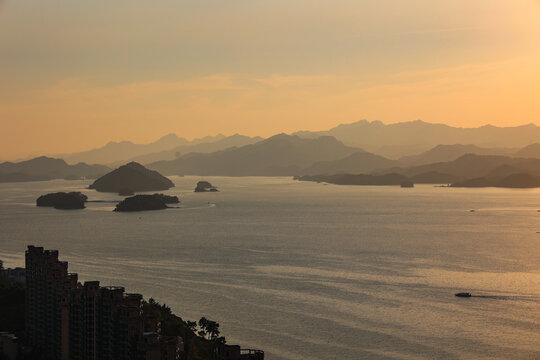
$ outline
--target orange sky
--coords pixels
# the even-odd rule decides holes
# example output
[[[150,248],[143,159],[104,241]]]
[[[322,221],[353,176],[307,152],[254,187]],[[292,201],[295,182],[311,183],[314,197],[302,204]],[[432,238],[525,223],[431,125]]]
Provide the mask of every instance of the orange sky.
[[[189,138],[222,133],[266,136],[303,129],[319,130],[362,119],[379,120],[388,123],[421,119],[425,121],[472,127],[488,124],[508,126],[540,122],[540,2],[536,0],[456,0],[449,2],[426,0],[335,0],[275,0],[271,1],[211,0],[201,2],[170,0],[157,2],[137,0],[91,1],[54,0],[50,1],[0,0],[0,159],[12,159],[32,154],[73,152],[100,146],[111,140],[152,141],[170,132]]]

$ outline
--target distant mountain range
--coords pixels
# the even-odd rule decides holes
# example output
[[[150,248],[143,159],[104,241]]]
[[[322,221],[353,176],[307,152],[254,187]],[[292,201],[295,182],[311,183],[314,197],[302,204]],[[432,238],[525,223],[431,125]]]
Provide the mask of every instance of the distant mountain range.
[[[180,145],[189,143],[187,139],[180,138],[173,134],[169,134],[152,143],[146,144],[136,144],[129,141],[115,142],[110,142],[103,147],[77,153],[54,155],[63,159],[68,163],[72,164],[80,162],[106,164],[127,160],[136,156],[166,150]]]
[[[212,152],[222,150],[229,147],[236,146],[241,146],[259,141],[263,138],[256,137],[249,137],[236,134],[232,136],[227,137],[221,134],[195,139],[190,141],[179,137],[174,134],[170,134],[161,138],[154,142],[146,144],[136,144],[129,141],[115,142],[110,142],[103,147],[82,152],[55,156],[63,159],[72,164],[81,162],[92,163],[106,164],[114,167],[131,161],[135,161],[145,163],[162,160],[171,160],[182,154],[190,152]]]
[[[371,121],[362,120],[349,124],[343,124],[326,131],[302,131],[292,134],[301,138],[314,139],[324,136],[331,136],[348,146],[365,150],[392,160],[399,160],[410,165],[417,165],[434,161],[449,161],[467,153],[498,155],[510,155],[517,149],[540,141],[540,128],[533,124],[514,127],[497,127],[489,125],[477,128],[459,128],[441,124],[427,123],[419,120],[386,125],[379,121]],[[202,153],[210,153],[256,143],[264,139],[257,137],[250,137],[237,134],[227,137],[220,134],[192,140],[187,140],[176,135],[170,134],[148,144],[136,144],[129,141],[111,142],[100,148],[72,154],[54,155],[71,164],[82,162],[104,164],[114,167],[132,161],[148,164],[153,162],[174,160],[191,152]],[[539,154],[540,150],[538,145],[528,150],[532,153]],[[440,145],[440,147],[418,157],[413,157]],[[522,154],[521,156],[530,156],[530,154]]]
[[[189,141],[171,134],[149,144],[136,144],[129,142],[112,142],[101,148],[79,153],[63,155],[66,160],[43,157],[16,163],[7,162],[0,164],[0,181],[30,181],[57,178],[94,178],[110,171],[109,167],[82,163],[68,165],[69,162],[85,160],[91,163],[106,163],[114,167],[133,161],[143,164],[166,175],[276,176],[308,176],[345,174],[377,176],[395,174],[417,183],[459,183],[477,178],[502,179],[503,175],[508,176],[520,173],[539,176],[538,163],[530,159],[540,159],[540,128],[532,125],[504,128],[489,126],[478,128],[456,128],[439,124],[431,124],[420,121],[386,125],[380,122],[360,121],[352,124],[342,125],[324,132],[299,132],[295,135],[279,134],[266,139],[237,135],[230,136],[218,135]],[[373,152],[373,148],[382,149],[388,153],[394,152],[392,156]],[[363,177],[363,182],[378,181],[383,178]],[[397,156],[398,149],[402,154],[415,148],[413,155]],[[386,181],[398,181],[398,177],[385,177]],[[532,179],[521,176],[521,181],[526,182]]]
[[[396,172],[410,177],[430,172],[442,174],[447,174],[464,180],[469,178],[473,178],[486,176],[492,178],[506,176],[513,173],[526,172],[540,176],[540,159],[517,158],[506,156],[484,155],[467,154],[453,161],[436,163],[418,166],[402,169],[390,169],[392,172]]]
[[[488,125],[477,128],[458,128],[443,124],[428,123],[420,120],[393,124],[385,124],[379,121],[371,121],[362,120],[354,123],[341,125],[326,131],[313,132],[309,131],[301,131],[294,134],[304,138],[316,138],[320,136],[333,136],[347,145],[355,147],[360,147],[368,151],[393,159],[397,159],[404,156],[414,155],[440,144],[473,144],[480,147],[493,148],[519,148],[540,141],[540,127],[533,124],[514,127],[499,127]]]
[[[202,153],[210,153],[215,152],[233,147],[239,147],[255,143],[264,139],[257,137],[252,137],[236,134],[231,136],[198,143],[191,143],[187,145],[180,145],[168,150],[146,154],[131,158],[128,160],[146,164],[158,161],[169,160],[173,160],[181,156],[191,152]]]
[[[347,146],[329,135],[313,139],[283,134],[279,134],[270,138],[246,145],[213,152],[189,152],[184,155],[176,154],[174,159],[153,162],[146,165],[151,169],[156,170],[166,175],[212,175],[235,176],[285,176],[308,175],[361,174],[383,175],[390,173],[396,173],[407,177],[415,183],[450,183],[487,175],[486,169],[494,169],[493,164],[506,167],[507,176],[526,169],[528,165],[537,164],[516,157],[522,154],[535,158],[540,145],[534,144],[518,150],[512,149],[488,149],[470,145],[439,145],[423,153],[398,160],[393,160],[363,150],[359,148]],[[94,178],[109,171],[108,166],[80,164],[68,165],[64,160],[41,157],[29,161],[0,164],[0,173],[2,181],[24,181],[45,180],[55,178]],[[208,151],[214,146],[218,148],[228,143],[251,142],[253,138],[236,136],[221,139],[213,143],[202,143],[188,148],[199,147]],[[493,154],[507,153],[507,156],[489,154]],[[480,155],[482,161],[476,161]],[[537,173],[533,167],[532,172]]]
[[[401,164],[411,166],[429,164],[439,162],[453,161],[466,154],[487,155],[512,155],[516,151],[515,149],[501,148],[484,148],[473,145],[453,144],[455,145],[438,145],[426,151],[416,155],[402,157],[398,160]]]
[[[473,145],[439,145],[425,152],[415,156],[405,157],[398,160],[392,160],[364,151],[360,151],[341,159],[317,162],[300,170],[297,174],[304,175],[364,174],[382,175],[392,173],[396,173],[407,177],[415,183],[424,183],[447,184],[479,176],[499,177],[503,174],[490,174],[486,170],[492,170],[499,166],[507,166],[506,176],[518,172],[529,172],[540,175],[540,169],[535,168],[540,162],[535,160],[540,158],[540,154],[535,151],[540,148],[537,144],[533,144],[517,151],[513,149],[489,149],[477,147]],[[505,155],[491,155],[493,154],[507,154]],[[519,156],[523,154],[528,156]]]
[[[517,158],[505,156],[483,155],[467,154],[453,161],[443,162],[405,168],[393,168],[380,170],[372,174],[337,174],[332,175],[324,174],[298,177],[299,180],[323,182],[328,182],[336,184],[359,185],[397,185],[407,179],[414,183],[449,184],[456,187],[513,187],[517,188],[540,187],[540,159],[530,158]]]
[[[344,124],[325,131],[302,131],[292,134],[301,138],[314,139],[324,136],[331,136],[348,146],[365,150],[392,160],[398,160],[410,165],[418,165],[436,161],[451,161],[464,154],[471,153],[486,155],[511,155],[519,148],[540,142],[540,128],[533,124],[514,127],[497,127],[488,125],[477,128],[459,128],[441,124],[427,123],[419,120],[386,125],[382,122],[361,120],[350,124]],[[129,141],[111,142],[100,148],[72,154],[54,155],[71,164],[80,162],[105,164],[113,167],[132,161],[144,164],[160,161],[169,161],[191,152],[209,153],[256,143],[264,139],[257,137],[250,137],[237,134],[227,137],[220,134],[192,140],[187,140],[176,135],[170,134],[148,144],[135,144]],[[519,154],[515,156],[534,157],[540,156],[540,144],[527,149],[528,153]],[[419,157],[413,157],[430,150],[432,151]]]
[[[67,164],[64,160],[42,156],[29,160],[15,163],[11,162],[5,162],[0,164],[0,182],[10,182],[33,181],[56,179],[60,178],[65,179],[97,178],[111,170],[107,167],[102,165],[90,165],[83,163],[72,165]]]
[[[148,164],[148,168],[156,170],[167,175],[212,175],[235,176],[269,176],[294,175],[302,172],[302,169],[321,161],[332,161],[347,157],[362,150],[358,148],[346,146],[332,137],[324,136],[314,139],[303,139],[297,136],[280,134],[250,145],[235,147],[209,154],[197,153],[190,153],[171,161],[160,161]]]

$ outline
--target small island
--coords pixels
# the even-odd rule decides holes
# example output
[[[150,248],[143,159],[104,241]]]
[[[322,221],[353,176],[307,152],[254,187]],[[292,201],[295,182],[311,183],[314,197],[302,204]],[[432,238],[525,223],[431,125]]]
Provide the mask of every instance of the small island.
[[[194,191],[195,192],[217,192],[218,190],[217,188],[210,183],[206,181],[199,181]]]
[[[57,193],[51,193],[44,195],[40,196],[36,201],[36,206],[41,207],[53,207],[57,209],[63,209],[67,210],[78,209],[85,209],[85,203],[88,199],[88,197],[80,192],[59,192]]]
[[[129,197],[118,203],[113,211],[118,212],[133,212],[138,211],[157,210],[166,209],[167,207],[166,203],[162,199],[158,194],[153,195],[137,195]]]
[[[412,188],[414,187],[414,183],[412,181],[408,180],[405,180],[399,185],[403,188]]]
[[[159,198],[166,204],[178,204],[180,201],[178,197],[177,196],[167,195],[160,193],[156,193],[152,195],[155,196]]]
[[[89,188],[102,192],[113,192],[118,193],[126,191],[137,192],[167,190],[174,187],[174,183],[167,178],[156,171],[150,170],[135,162],[131,162],[112,171],[96,180]]]

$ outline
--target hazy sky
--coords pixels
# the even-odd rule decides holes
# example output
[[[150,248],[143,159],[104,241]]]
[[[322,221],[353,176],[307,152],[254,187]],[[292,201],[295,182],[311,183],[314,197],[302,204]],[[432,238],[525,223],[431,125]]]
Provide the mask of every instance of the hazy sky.
[[[378,120],[388,123],[419,119],[461,126],[499,125],[540,124],[540,0],[534,0],[224,0],[47,0],[0,0],[0,159],[7,159],[27,154],[70,152],[100,146],[110,140],[152,141],[170,132],[189,138],[219,133],[269,136],[278,132],[290,132],[301,129],[318,130],[361,119]]]

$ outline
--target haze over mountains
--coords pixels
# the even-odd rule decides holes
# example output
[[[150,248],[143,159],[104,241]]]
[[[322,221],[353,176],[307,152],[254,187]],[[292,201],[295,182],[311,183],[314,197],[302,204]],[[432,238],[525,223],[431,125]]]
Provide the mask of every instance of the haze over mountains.
[[[193,152],[200,153],[210,153],[234,147],[238,147],[255,143],[264,139],[257,137],[252,137],[236,134],[231,136],[218,138],[213,141],[207,141],[196,143],[191,143],[187,145],[180,145],[168,150],[152,153],[142,155],[131,158],[128,160],[147,164],[153,162],[165,160],[173,160],[185,154]]]
[[[489,126],[473,129],[453,128],[446,125],[426,123],[419,121],[388,125],[377,122],[360,121],[352,124],[342,125],[324,132],[299,132],[295,135],[279,134],[266,139],[238,135],[228,136],[218,135],[189,141],[171,134],[149,144],[135,144],[127,141],[108,144],[101,148],[63,156],[70,161],[86,160],[90,163],[103,163],[115,168],[133,160],[165,175],[277,176],[352,174],[365,174],[380,175],[396,173],[418,183],[452,183],[482,176],[498,177],[524,171],[535,176],[540,173],[535,167],[539,164],[522,160],[529,158],[540,158],[540,128],[530,125],[508,128],[498,128]],[[76,178],[100,175],[108,171],[108,167],[94,167],[85,164],[69,165],[63,160],[40,157],[28,162],[0,164],[0,173],[6,181],[29,181],[40,179],[72,177]],[[441,142],[421,152],[417,151],[412,155],[390,157],[367,149],[377,147],[387,152],[403,149],[419,149],[437,141]],[[42,166],[45,159],[55,166]],[[489,148],[483,144],[493,144]]]
[[[511,155],[517,151],[516,149],[502,148],[484,148],[474,145],[469,145],[456,144],[452,145],[438,145],[426,151],[416,155],[400,157],[399,162],[404,165],[412,166],[448,161],[452,161],[466,154],[489,155]]]
[[[517,158],[508,156],[484,155],[466,154],[453,161],[435,163],[400,169],[392,169],[393,171],[410,177],[425,173],[431,173],[448,174],[463,179],[487,176],[488,177],[501,177],[520,172],[529,172],[540,177],[540,159]]]
[[[521,149],[514,154],[514,156],[518,157],[529,158],[540,158],[540,143],[535,143],[530,145],[529,145]]]
[[[350,146],[357,146],[374,153],[394,159],[404,156],[413,155],[426,150],[440,144],[472,144],[480,147],[495,148],[518,148],[540,141],[540,127],[531,124],[514,127],[497,127],[488,125],[477,128],[458,128],[443,124],[428,123],[421,120],[391,124],[387,125],[379,121],[371,121],[362,120],[354,123],[340,125],[327,131],[313,132],[307,130],[294,133],[300,137],[313,138],[323,135],[333,136],[337,139]]]
[[[195,175],[251,176],[264,176],[295,175],[305,167],[319,161],[337,160],[362,150],[357,148],[349,147],[329,136],[323,136],[316,139],[303,139],[297,136],[279,134],[272,137],[253,144],[240,147],[235,147],[209,154],[197,153],[191,153],[170,161],[161,161],[148,164],[149,168],[156,170],[166,175]]]
[[[168,134],[154,142],[147,144],[136,144],[129,141],[115,142],[110,142],[103,147],[81,152],[70,154],[56,155],[71,164],[82,162],[117,165],[121,163],[125,163],[130,161],[149,162],[161,160],[172,160],[180,154],[196,151],[199,152],[209,152],[218,151],[233,146],[241,146],[261,140],[263,138],[255,137],[249,137],[236,134],[232,136],[227,137],[221,134],[195,139],[190,141],[173,134]]]
[[[386,125],[379,121],[371,121],[362,120],[349,124],[344,124],[325,131],[300,131],[293,134],[301,138],[317,138],[321,136],[332,136],[346,145],[358,148],[394,160],[400,160],[412,164],[418,164],[421,159],[405,159],[406,156],[414,156],[440,145],[455,145],[456,149],[437,148],[438,155],[423,154],[427,162],[434,161],[452,160],[466,153],[504,155],[512,153],[528,145],[540,142],[540,127],[533,124],[514,127],[497,127],[489,125],[477,128],[458,128],[443,124],[427,123],[419,120]],[[69,165],[80,162],[106,164],[114,166],[131,161],[136,161],[144,164],[165,160],[172,160],[191,152],[209,153],[227,149],[235,146],[239,147],[261,141],[262,137],[251,137],[237,134],[227,137],[220,134],[192,140],[187,140],[176,135],[170,134],[148,144],[135,144],[129,141],[111,142],[102,147],[83,152],[53,156],[64,159]],[[540,149],[532,147],[529,151],[540,154]],[[449,153],[445,160],[444,151]],[[458,146],[462,147],[461,151],[456,150]],[[519,156],[531,156],[525,153]]]

